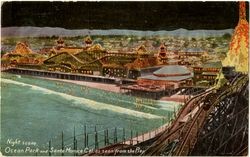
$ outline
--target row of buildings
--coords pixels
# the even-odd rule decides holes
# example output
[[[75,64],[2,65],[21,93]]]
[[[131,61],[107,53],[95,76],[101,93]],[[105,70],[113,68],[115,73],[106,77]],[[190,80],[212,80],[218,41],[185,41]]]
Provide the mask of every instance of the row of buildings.
[[[124,53],[107,51],[98,44],[93,44],[92,40],[89,36],[84,39],[84,48],[68,47],[64,46],[63,40],[60,38],[56,47],[51,50],[55,55],[43,62],[48,67],[48,70],[59,70],[65,72],[74,72],[93,75],[100,75],[110,77],[133,79],[137,80],[139,86],[161,86],[175,88],[185,85],[189,85],[198,84],[203,85],[201,84],[214,85],[216,77],[222,66],[220,61],[205,62],[205,63],[195,65],[191,62],[201,62],[202,59],[209,57],[207,52],[200,48],[193,48],[185,49],[180,51],[170,50],[167,49],[166,45],[162,44],[159,48],[158,53],[154,54],[148,52],[145,46],[141,45],[133,52],[128,52]],[[61,65],[63,61],[63,66]]]
[[[56,71],[68,73],[77,73],[89,75],[99,75],[107,77],[113,77],[123,79],[130,79],[137,80],[137,88],[153,88],[157,89],[158,87],[163,88],[178,88],[182,86],[190,86],[194,84],[205,83],[208,85],[214,84],[216,77],[222,66],[220,62],[210,62],[202,63],[201,59],[208,57],[208,53],[202,49],[198,48],[191,48],[178,51],[174,49],[169,50],[165,44],[161,44],[157,53],[154,54],[149,52],[144,45],[140,45],[134,52],[117,52],[107,51],[98,44],[93,44],[92,39],[88,36],[83,40],[84,47],[75,47],[65,46],[63,38],[58,38],[56,46],[50,49],[50,57],[44,61],[40,66],[41,69],[51,71]],[[28,66],[28,65],[22,62],[22,63],[17,65],[23,67]],[[196,62],[200,64],[192,64]]]

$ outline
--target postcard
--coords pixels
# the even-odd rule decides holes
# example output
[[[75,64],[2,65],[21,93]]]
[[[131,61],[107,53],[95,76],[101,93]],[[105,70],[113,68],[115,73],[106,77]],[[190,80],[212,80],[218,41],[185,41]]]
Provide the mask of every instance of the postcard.
[[[248,152],[249,70],[249,2],[245,1],[235,2],[214,2],[136,1],[132,2],[104,1],[96,2],[82,1],[72,2],[6,1],[1,4],[1,146],[1,155],[6,156],[184,156],[247,156]]]

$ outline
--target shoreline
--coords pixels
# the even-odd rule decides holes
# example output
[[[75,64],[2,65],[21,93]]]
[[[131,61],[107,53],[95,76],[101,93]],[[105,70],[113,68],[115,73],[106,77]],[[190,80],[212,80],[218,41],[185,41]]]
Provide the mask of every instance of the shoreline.
[[[113,84],[109,84],[94,82],[81,81],[75,80],[71,80],[61,79],[55,78],[41,77],[31,76],[33,77],[47,80],[62,81],[60,82],[72,83],[77,85],[81,85],[93,88],[102,90],[107,91],[109,92],[120,93],[120,88],[117,86]]]
[[[116,85],[112,84],[108,84],[102,83],[82,81],[74,80],[69,80],[53,78],[41,77],[32,76],[32,77],[44,79],[49,80],[59,81],[69,83],[73,83],[73,84],[85,86],[97,89],[103,90],[108,92],[112,92],[121,94],[120,91],[120,87]],[[170,96],[165,96],[158,100],[163,101],[169,102],[170,101],[178,103],[184,103],[184,98],[186,98],[189,96],[187,95],[174,95]]]
[[[34,78],[38,78],[47,80],[58,81],[68,83],[72,83],[72,84],[84,86],[101,90],[109,92],[113,92],[119,94],[121,94],[120,89],[120,87],[114,84],[110,84],[106,83],[85,81],[75,80],[62,79],[56,78],[47,77],[43,77],[31,75],[28,75]],[[183,103],[185,102],[184,99],[190,96],[188,95],[179,95],[175,94],[170,96],[165,96],[157,100],[159,101],[172,102],[179,103]],[[21,74],[15,74],[18,75],[23,75]],[[1,72],[2,74],[2,71]]]

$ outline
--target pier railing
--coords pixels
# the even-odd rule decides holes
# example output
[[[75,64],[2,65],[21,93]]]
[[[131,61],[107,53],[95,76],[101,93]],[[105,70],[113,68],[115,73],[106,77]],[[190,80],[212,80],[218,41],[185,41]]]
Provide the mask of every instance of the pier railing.
[[[92,152],[98,149],[107,147],[118,143],[126,145],[135,145],[153,138],[164,131],[168,129],[172,122],[175,118],[177,114],[177,108],[176,111],[169,115],[166,124],[163,120],[164,125],[149,131],[144,132],[140,132],[126,128],[122,128],[116,127],[106,129],[98,130],[96,125],[91,131],[88,131],[89,126],[85,124],[81,134],[76,134],[76,130],[74,126],[73,136],[65,139],[64,132],[61,132],[61,135],[57,136],[57,138],[49,140],[47,144],[47,149],[49,150],[47,155],[65,155],[76,156],[80,154],[87,154]],[[61,150],[61,154],[59,151],[55,152],[52,150]]]
[[[159,133],[164,130],[163,127],[155,129],[155,130],[145,133],[136,131],[131,129],[114,127],[114,128],[105,129],[101,130],[97,130],[90,132],[87,131],[87,126],[85,126],[83,132],[79,134],[76,133],[75,129],[72,137],[65,138],[65,133],[63,132],[55,138],[50,139],[47,144],[45,145],[43,149],[46,149],[46,146],[47,145],[48,154],[42,154],[51,156],[56,155],[65,155],[76,156],[80,154],[86,154],[90,153],[95,150],[115,144],[119,143],[129,145],[134,145],[145,141],[156,136]],[[40,154],[35,154],[38,155],[42,155]]]
[[[171,123],[175,117],[177,112],[173,112],[173,114],[170,114],[165,124],[159,127],[147,132],[140,132],[133,130],[129,128],[123,128],[117,127],[109,128],[98,130],[98,127],[92,125],[92,129],[89,125],[84,125],[84,129],[80,131],[83,133],[77,133],[75,127],[73,129],[73,136],[66,138],[65,134],[66,135],[63,131],[55,137],[50,139],[47,144],[43,145],[42,148],[48,150],[48,154],[34,154],[37,155],[47,155],[52,156],[56,155],[67,156],[75,156],[83,154],[87,154],[92,152],[98,149],[110,146],[118,143],[126,145],[135,145],[139,143],[143,142],[155,137],[160,133],[166,130]]]

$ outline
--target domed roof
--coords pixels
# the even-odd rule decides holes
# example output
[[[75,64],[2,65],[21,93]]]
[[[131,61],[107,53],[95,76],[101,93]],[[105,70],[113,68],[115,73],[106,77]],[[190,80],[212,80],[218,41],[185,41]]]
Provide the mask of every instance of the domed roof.
[[[191,75],[191,73],[188,69],[188,68],[184,66],[174,65],[167,65],[169,66],[165,66],[158,70],[153,73],[155,76],[162,77],[180,76]]]

